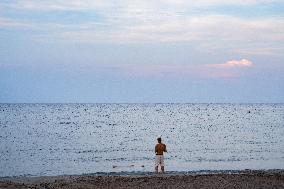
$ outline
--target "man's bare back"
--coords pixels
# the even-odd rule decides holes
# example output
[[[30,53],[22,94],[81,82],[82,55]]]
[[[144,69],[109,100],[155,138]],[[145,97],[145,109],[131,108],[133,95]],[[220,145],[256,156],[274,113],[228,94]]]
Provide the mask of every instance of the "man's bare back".
[[[163,155],[163,152],[167,152],[166,147],[166,145],[162,143],[158,143],[157,145],[156,143],[155,149],[156,155]]]

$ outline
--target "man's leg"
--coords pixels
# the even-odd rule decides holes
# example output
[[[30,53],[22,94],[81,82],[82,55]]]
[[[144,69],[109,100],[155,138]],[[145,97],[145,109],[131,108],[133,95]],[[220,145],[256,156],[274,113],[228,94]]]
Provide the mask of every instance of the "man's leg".
[[[155,166],[155,172],[158,173],[158,166]]]
[[[156,154],[155,161],[155,172],[158,173],[159,159],[159,158]]]
[[[161,156],[160,162],[161,168],[162,173],[165,173],[164,168],[164,156]]]

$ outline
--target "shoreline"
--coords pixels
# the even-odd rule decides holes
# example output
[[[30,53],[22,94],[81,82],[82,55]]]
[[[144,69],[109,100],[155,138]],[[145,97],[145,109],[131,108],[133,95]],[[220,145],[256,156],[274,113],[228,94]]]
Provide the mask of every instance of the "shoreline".
[[[11,180],[16,179],[35,178],[48,177],[55,177],[76,176],[146,176],[167,175],[188,175],[192,176],[197,175],[212,174],[242,174],[255,173],[253,174],[263,173],[272,174],[277,173],[284,174],[284,169],[245,169],[241,170],[204,170],[184,171],[166,171],[164,175],[159,173],[157,174],[153,171],[122,171],[114,172],[116,171],[110,172],[96,172],[92,173],[72,174],[52,175],[27,175],[7,176],[0,176],[0,181],[3,180],[7,179]]]
[[[72,175],[49,176],[29,177],[0,177],[0,188],[55,188],[53,189],[62,188],[66,188],[70,189],[75,188],[147,188],[284,188],[284,169],[276,169],[274,170],[249,170],[233,171],[189,172],[166,172],[166,174],[157,174],[148,172],[143,174],[139,173],[125,174],[114,174],[102,175],[94,174]]]

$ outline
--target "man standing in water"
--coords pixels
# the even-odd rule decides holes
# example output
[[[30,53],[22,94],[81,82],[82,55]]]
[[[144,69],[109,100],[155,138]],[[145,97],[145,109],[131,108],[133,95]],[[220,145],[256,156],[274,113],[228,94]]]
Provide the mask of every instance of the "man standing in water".
[[[161,140],[162,142],[161,137],[159,137],[157,138],[158,144],[156,144],[155,149],[156,158],[155,165],[155,170],[157,174],[158,172],[158,167],[160,164],[161,168],[162,173],[166,172],[164,170],[164,159],[163,152],[167,152],[166,145],[161,142]]]

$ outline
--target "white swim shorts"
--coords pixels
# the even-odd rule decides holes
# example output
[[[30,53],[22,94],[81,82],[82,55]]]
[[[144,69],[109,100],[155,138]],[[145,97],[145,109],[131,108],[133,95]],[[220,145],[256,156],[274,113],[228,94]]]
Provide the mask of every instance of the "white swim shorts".
[[[158,165],[163,166],[164,166],[164,156],[162,155],[156,155],[155,166],[160,166]]]

